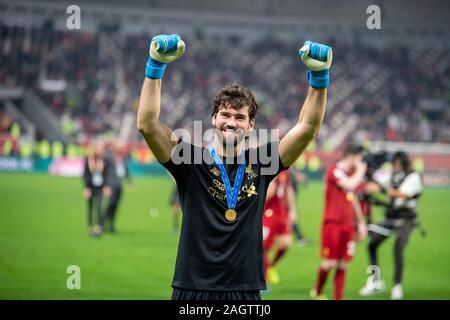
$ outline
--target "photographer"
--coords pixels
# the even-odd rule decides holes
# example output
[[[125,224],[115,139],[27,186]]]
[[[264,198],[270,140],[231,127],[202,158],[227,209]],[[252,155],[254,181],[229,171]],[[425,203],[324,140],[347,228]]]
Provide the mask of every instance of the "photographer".
[[[371,265],[378,267],[377,250],[380,244],[391,234],[395,234],[396,238],[394,248],[394,259],[395,263],[394,282],[394,286],[391,292],[391,299],[403,299],[403,290],[401,285],[403,268],[403,253],[411,233],[414,229],[416,225],[416,212],[418,201],[423,189],[422,177],[419,173],[412,170],[410,159],[406,153],[399,151],[394,154],[391,161],[393,168],[392,173],[378,179],[366,183],[365,188],[366,193],[371,194],[379,192],[383,192],[389,196],[390,200],[386,207],[386,218],[378,224],[369,226],[370,235],[369,246],[369,252]],[[372,275],[367,282],[366,286],[360,290],[360,294],[364,296],[368,296],[378,292],[384,291],[384,283],[379,276],[375,278]]]

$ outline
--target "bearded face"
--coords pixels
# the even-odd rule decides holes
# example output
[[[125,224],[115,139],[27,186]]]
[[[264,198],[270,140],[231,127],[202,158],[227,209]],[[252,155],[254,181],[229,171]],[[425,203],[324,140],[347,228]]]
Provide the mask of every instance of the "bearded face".
[[[246,106],[238,109],[236,109],[231,106],[227,105],[220,109],[217,114],[213,117],[212,122],[213,126],[217,129],[216,134],[219,134],[218,138],[221,139],[224,147],[229,146],[235,146],[243,141],[248,131],[254,127],[254,120],[250,120],[248,112],[250,107]]]

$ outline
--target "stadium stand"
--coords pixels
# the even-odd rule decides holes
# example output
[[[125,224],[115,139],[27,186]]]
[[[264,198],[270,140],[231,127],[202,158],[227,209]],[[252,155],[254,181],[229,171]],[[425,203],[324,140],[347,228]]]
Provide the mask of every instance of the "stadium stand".
[[[54,31],[47,25],[42,28],[9,27],[2,24],[0,28],[1,41],[0,85],[31,87],[60,121],[64,132],[78,141],[107,132],[116,133],[121,130],[123,114],[131,110],[138,96],[142,79],[142,52],[146,52],[150,35],[126,35],[106,30],[95,34]],[[381,48],[359,45],[358,51],[352,51],[347,43],[334,39],[328,39],[336,53],[328,112],[318,145],[322,146],[329,138],[336,147],[352,132],[357,132],[356,139],[429,142],[450,142],[450,116],[446,108],[449,100],[450,64],[450,51],[446,44],[439,44],[430,49],[421,46],[411,47],[399,45]],[[218,88],[230,82],[243,83],[256,91],[262,107],[259,123],[261,127],[282,128],[291,125],[297,113],[299,97],[304,95],[307,88],[303,71],[296,55],[297,43],[264,38],[249,43],[245,37],[226,36],[209,39],[200,33],[187,38],[189,45],[186,59],[168,72],[165,84],[163,118],[170,125],[176,127],[189,127],[193,120],[207,120],[195,117],[209,114],[210,104]],[[213,40],[218,44],[214,47],[201,45]],[[439,64],[438,72],[430,67]]]
[[[79,1],[82,10],[83,24],[81,30],[68,30],[65,23],[67,5],[56,1],[36,1],[20,0],[13,2],[0,1],[0,98],[3,116],[14,117],[21,128],[20,140],[43,140],[82,144],[100,135],[108,137],[119,136],[134,143],[143,143],[135,128],[135,114],[143,73],[143,52],[147,52],[150,38],[153,34],[180,32],[188,44],[186,58],[168,71],[164,81],[162,120],[173,128],[192,127],[193,119],[209,122],[210,104],[219,87],[231,82],[238,82],[253,88],[261,105],[257,126],[264,128],[279,128],[282,132],[295,121],[299,104],[307,89],[303,68],[295,53],[307,36],[334,46],[335,57],[327,112],[324,124],[314,145],[320,150],[336,150],[351,139],[359,142],[376,141],[450,143],[450,115],[448,111],[450,80],[450,48],[445,39],[450,35],[444,9],[436,11],[438,0],[430,0],[425,9],[420,1],[409,1],[410,16],[397,2],[379,2],[384,14],[382,32],[372,32],[364,29],[365,10],[370,1],[342,1],[320,0],[320,8],[326,7],[331,10],[317,12],[317,5],[297,5],[295,0],[272,1],[264,0],[254,1],[252,6],[237,0],[231,0],[219,6],[203,0],[190,1],[188,6],[181,0],[160,1],[130,0],[125,7],[120,1]]]

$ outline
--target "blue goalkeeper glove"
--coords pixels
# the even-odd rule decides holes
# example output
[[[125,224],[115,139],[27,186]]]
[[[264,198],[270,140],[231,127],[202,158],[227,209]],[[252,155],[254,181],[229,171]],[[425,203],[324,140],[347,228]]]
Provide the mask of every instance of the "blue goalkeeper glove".
[[[147,78],[156,79],[160,79],[163,77],[165,69],[167,64],[177,59],[183,55],[185,51],[185,43],[181,40],[179,36],[175,34],[169,35],[162,34],[154,37],[151,42],[149,53],[150,55],[146,67],[145,74]]]
[[[308,68],[307,75],[307,79],[311,86],[316,89],[328,88],[329,84],[329,80],[330,74],[329,70],[332,62],[332,48],[328,46],[310,41],[306,41],[303,46],[299,51],[299,55]]]

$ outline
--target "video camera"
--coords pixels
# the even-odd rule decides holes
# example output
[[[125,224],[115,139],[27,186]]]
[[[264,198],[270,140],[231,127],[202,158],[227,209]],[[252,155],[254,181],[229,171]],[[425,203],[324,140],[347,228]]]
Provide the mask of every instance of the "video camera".
[[[392,156],[389,152],[385,151],[380,151],[376,152],[369,152],[365,153],[363,158],[363,162],[365,162],[367,166],[365,177],[366,182],[374,181],[373,175],[385,162],[389,162]],[[363,192],[358,194],[359,201],[367,201],[370,205],[388,207],[390,202],[383,199],[381,199],[367,193]]]
[[[390,161],[391,159],[391,155],[389,152],[383,151],[379,151],[381,152],[371,153],[369,152],[365,154],[363,160],[366,164],[367,165],[366,178],[367,181],[373,181],[373,175],[377,169],[378,169],[386,162]]]

